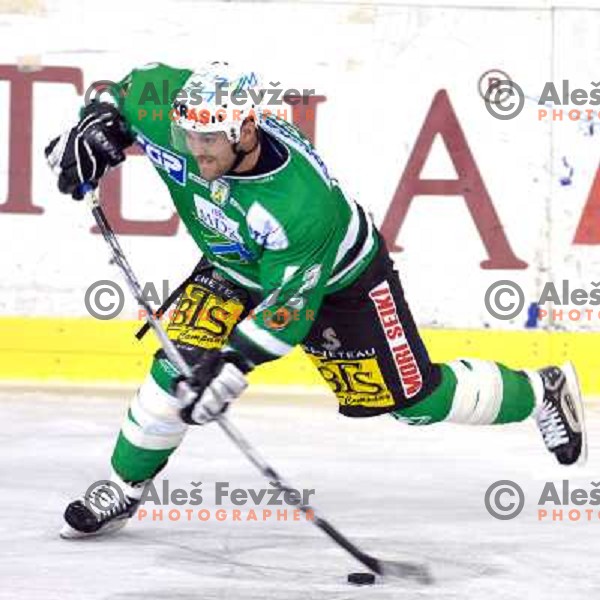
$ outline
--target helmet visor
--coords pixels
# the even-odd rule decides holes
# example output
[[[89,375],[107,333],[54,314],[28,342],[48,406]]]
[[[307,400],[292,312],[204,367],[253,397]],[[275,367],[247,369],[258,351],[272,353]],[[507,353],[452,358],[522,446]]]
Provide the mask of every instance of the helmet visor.
[[[226,132],[221,129],[217,130],[198,131],[182,127],[175,122],[171,123],[171,143],[174,149],[179,152],[191,156],[197,156],[203,154],[204,151],[209,150],[225,140],[229,142]]]

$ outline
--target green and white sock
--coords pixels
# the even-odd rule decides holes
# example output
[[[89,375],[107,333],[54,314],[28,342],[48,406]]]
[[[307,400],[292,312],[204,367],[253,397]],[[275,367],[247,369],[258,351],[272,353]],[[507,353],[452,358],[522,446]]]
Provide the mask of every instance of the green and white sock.
[[[398,410],[391,413],[393,417],[400,421],[415,425],[422,425],[440,422],[449,422],[479,425],[512,423],[522,421],[533,413],[535,406],[535,397],[534,388],[527,373],[512,370],[499,363],[470,359],[462,359],[446,364],[441,364],[441,382],[431,394],[418,403],[408,408]]]
[[[155,359],[151,372],[138,391],[132,401],[128,412],[123,422],[112,456],[111,463],[114,470],[124,481],[135,482],[151,479],[165,466],[170,456],[182,441],[188,427],[179,417],[179,408],[177,400],[168,392],[172,379],[177,373],[166,359]]]

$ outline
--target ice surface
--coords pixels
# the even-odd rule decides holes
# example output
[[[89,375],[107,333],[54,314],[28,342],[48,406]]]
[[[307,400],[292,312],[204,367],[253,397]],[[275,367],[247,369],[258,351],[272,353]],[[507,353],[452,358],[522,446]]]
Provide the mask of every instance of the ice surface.
[[[438,581],[429,589],[391,580],[363,589],[346,584],[347,572],[365,570],[332,543],[315,526],[305,522],[162,521],[134,521],[116,537],[66,542],[57,536],[65,503],[85,490],[90,483],[107,475],[109,455],[129,395],[38,393],[8,390],[0,393],[1,452],[0,457],[0,599],[55,600],[251,599],[280,598],[284,600],[374,598],[515,599],[576,597],[600,592],[597,571],[600,519],[589,522],[537,522],[536,504],[545,480],[571,479],[571,486],[590,490],[590,482],[600,478],[597,437],[600,421],[598,410],[588,409],[591,457],[586,469],[560,468],[545,450],[533,422],[501,427],[476,428],[444,425],[414,429],[385,417],[354,421],[337,415],[334,402],[326,399],[243,399],[231,412],[232,419],[296,487],[316,488],[315,503],[327,517],[362,548],[380,557],[425,561]],[[214,483],[228,480],[232,488],[266,487],[262,479],[214,425],[193,430],[164,473],[173,487],[191,489],[190,481],[203,481],[204,508],[214,511]],[[483,499],[489,484],[500,479],[515,480],[526,492],[525,511],[513,521],[497,521],[486,512]]]

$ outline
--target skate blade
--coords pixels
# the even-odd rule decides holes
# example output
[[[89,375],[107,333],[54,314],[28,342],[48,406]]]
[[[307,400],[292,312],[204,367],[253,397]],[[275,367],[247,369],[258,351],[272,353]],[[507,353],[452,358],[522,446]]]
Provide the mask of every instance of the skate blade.
[[[588,456],[587,431],[586,430],[584,405],[581,393],[581,389],[576,371],[572,362],[568,360],[561,368],[565,374],[568,386],[573,398],[574,404],[578,419],[581,425],[582,443],[581,452],[578,459],[574,464],[581,466],[586,464]]]
[[[63,539],[69,540],[103,536],[115,533],[124,527],[127,523],[128,519],[123,519],[119,521],[115,521],[106,525],[97,531],[95,532],[87,533],[76,530],[67,523],[64,524],[59,533],[59,536]]]

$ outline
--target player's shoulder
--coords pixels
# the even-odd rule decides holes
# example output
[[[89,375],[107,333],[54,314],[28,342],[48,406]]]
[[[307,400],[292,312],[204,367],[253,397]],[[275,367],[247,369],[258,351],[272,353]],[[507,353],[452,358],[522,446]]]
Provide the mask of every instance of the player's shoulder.
[[[285,145],[289,152],[289,156],[285,163],[275,172],[257,180],[249,197],[250,203],[248,216],[251,229],[262,231],[284,230],[290,241],[302,244],[318,238],[326,237],[336,222],[335,214],[340,211],[340,192],[336,181],[330,177],[326,167],[309,140],[295,125],[278,118],[269,117],[260,124],[263,131]]]
[[[172,107],[172,100],[185,83],[192,71],[188,69],[175,67],[158,62],[135,68],[124,77],[117,86],[119,94],[117,100],[120,112],[139,139],[143,139],[144,143],[152,143],[167,147],[170,143],[170,123],[169,114]]]
[[[167,110],[171,108],[172,99],[191,74],[191,70],[183,68],[174,67],[163,63],[151,63],[132,70],[118,83],[117,87],[120,98],[118,99],[125,117],[139,116],[140,112],[145,111],[150,114],[154,111]]]
[[[279,180],[288,182],[295,190],[295,195],[306,195],[310,196],[329,195],[336,183],[330,174],[326,165],[307,136],[295,125],[283,119],[270,116],[261,122],[261,127],[266,133],[285,145],[290,155],[290,159],[284,168],[279,174]]]
[[[192,72],[190,69],[172,66],[161,62],[153,62],[132,69],[120,82],[120,86],[124,94],[128,95],[137,89],[140,85],[159,84],[159,89],[155,90],[161,93],[163,82],[170,84],[176,83],[182,85]]]
[[[304,191],[295,190],[290,187],[288,196],[264,193],[256,194],[249,206],[246,215],[246,220],[251,233],[268,243],[260,243],[265,247],[272,250],[283,250],[295,245],[301,247],[314,245],[315,241],[328,237],[332,227],[335,227],[335,215],[328,209],[324,209],[324,203]]]

